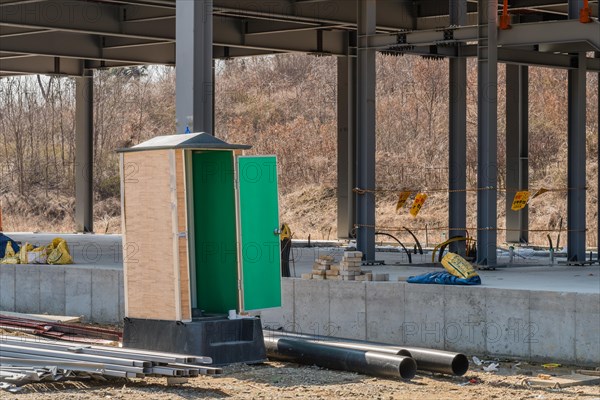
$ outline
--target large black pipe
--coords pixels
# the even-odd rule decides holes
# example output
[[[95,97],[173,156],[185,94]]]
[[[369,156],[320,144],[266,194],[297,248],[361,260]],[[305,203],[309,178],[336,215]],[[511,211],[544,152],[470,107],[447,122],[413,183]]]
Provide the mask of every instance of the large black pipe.
[[[331,346],[321,343],[294,338],[275,337],[271,335],[264,338],[267,355],[269,358],[286,361],[319,366],[326,368],[360,373],[377,377],[411,379],[415,376],[417,367],[416,363],[412,358],[393,354],[388,354]]]
[[[306,335],[277,331],[265,330],[265,337],[282,337],[300,339],[309,341],[313,343],[321,343],[332,346],[358,350],[400,355],[412,357],[416,361],[418,370],[461,376],[467,372],[469,367],[469,362],[467,357],[463,354],[437,350],[403,346],[397,346],[385,344],[357,341],[346,339],[337,338],[313,335]]]

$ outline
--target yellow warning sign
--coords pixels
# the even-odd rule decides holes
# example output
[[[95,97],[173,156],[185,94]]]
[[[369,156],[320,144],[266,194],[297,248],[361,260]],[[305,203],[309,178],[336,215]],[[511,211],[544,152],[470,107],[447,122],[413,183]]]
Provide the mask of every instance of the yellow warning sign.
[[[411,208],[410,213],[413,217],[416,217],[420,211],[426,200],[428,196],[424,193],[420,193],[416,195],[414,202]]]
[[[532,197],[532,199],[533,199],[549,191],[549,190],[544,188],[540,188]]]
[[[403,208],[409,197],[411,196],[412,192],[408,191],[404,191],[400,193],[398,201],[396,207],[396,212],[397,212],[402,208]]]
[[[523,209],[527,204],[529,199],[530,193],[529,191],[521,191],[516,193],[513,201],[511,209],[514,211],[517,211]]]

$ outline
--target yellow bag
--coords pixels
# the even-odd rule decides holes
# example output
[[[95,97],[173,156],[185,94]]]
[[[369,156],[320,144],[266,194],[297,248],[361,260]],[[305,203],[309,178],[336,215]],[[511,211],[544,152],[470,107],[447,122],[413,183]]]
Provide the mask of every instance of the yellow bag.
[[[31,244],[27,243],[25,243],[25,245],[21,247],[21,248],[18,254],[19,262],[21,264],[28,264],[28,252],[32,251],[34,248]]]
[[[459,255],[454,253],[449,253],[444,256],[442,260],[442,264],[447,271],[454,276],[464,279],[468,279],[478,275],[470,263],[463,258]]]
[[[27,253],[27,256],[28,264],[47,264],[47,247],[45,246],[40,246]]]
[[[15,256],[11,256],[13,257],[7,257],[0,259],[0,264],[19,264],[19,258]]]
[[[13,257],[15,256],[15,252],[10,241],[9,240],[6,244],[5,253],[5,258]]]
[[[55,238],[52,242],[48,247],[49,251],[47,259],[47,263],[53,265],[59,265],[72,264],[73,260],[70,255],[68,246],[65,240],[61,238]]]

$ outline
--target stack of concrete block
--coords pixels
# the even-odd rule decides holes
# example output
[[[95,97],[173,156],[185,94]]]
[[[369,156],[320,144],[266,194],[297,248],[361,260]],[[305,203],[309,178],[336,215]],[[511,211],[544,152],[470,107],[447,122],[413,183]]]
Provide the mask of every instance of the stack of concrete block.
[[[308,274],[302,274],[302,279],[316,279],[321,280],[326,279],[328,274],[334,261],[333,256],[327,255],[323,255],[318,257],[315,261],[313,265],[312,272]]]
[[[356,276],[361,276],[362,272],[361,270],[362,260],[362,252],[358,251],[348,251],[344,253],[343,257],[339,265],[339,274],[342,280],[356,280]]]

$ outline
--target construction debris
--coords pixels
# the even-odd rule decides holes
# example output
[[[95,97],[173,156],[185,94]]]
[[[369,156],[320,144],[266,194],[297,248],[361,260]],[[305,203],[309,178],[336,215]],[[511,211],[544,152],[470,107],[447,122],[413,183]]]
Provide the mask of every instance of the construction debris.
[[[81,325],[42,321],[39,320],[8,315],[2,312],[0,315],[0,329],[22,332],[53,339],[57,339],[78,342],[105,344],[122,340],[122,334],[120,331]]]
[[[359,281],[389,281],[389,274],[375,274],[371,271],[361,270],[363,253],[359,251],[346,251],[338,265],[334,264],[334,257],[330,255],[319,256],[315,261],[311,273],[302,274],[301,279],[330,280]]]
[[[222,369],[205,365],[212,363],[212,358],[180,354],[150,351],[138,349],[85,345],[74,345],[68,342],[31,339],[2,336],[0,340],[0,388],[14,392],[27,383],[68,380],[73,379],[104,379],[112,377],[125,378],[143,378],[147,376],[158,376],[182,378],[220,374]]]
[[[596,385],[600,383],[600,377],[598,377],[580,374],[576,374],[557,376],[552,376],[541,374],[537,376],[539,377],[524,379],[523,384],[530,387],[548,387],[558,389],[572,386],[589,385]]]
[[[23,318],[31,320],[46,322],[71,323],[82,322],[82,316],[64,316],[60,315],[40,314],[30,314],[13,312],[5,311],[0,311],[1,315],[9,317]]]

